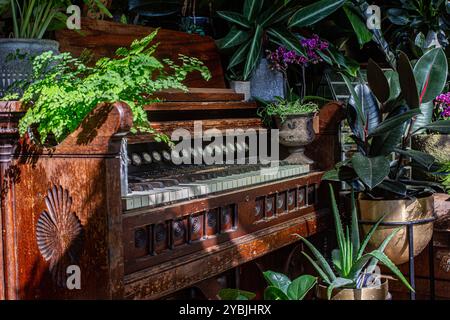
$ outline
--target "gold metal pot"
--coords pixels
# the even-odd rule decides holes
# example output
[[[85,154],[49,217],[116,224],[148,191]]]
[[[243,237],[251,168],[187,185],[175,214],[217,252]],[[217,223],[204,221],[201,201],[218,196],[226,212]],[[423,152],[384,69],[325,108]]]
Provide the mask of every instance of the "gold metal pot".
[[[331,300],[386,300],[390,299],[390,295],[388,291],[388,280],[386,279],[380,284],[382,285],[370,287],[358,289],[348,289],[346,288],[334,289],[332,295]],[[328,300],[327,295],[327,287],[320,284],[316,286],[316,297],[321,300]]]
[[[434,207],[434,200],[433,196],[409,200],[370,200],[358,198],[358,207],[361,219],[365,221],[376,221],[384,215],[387,214],[383,222],[402,222],[432,218]],[[386,255],[397,265],[405,263],[409,260],[409,249],[407,229],[405,225],[394,237],[388,245],[385,250]],[[413,226],[414,234],[414,256],[419,255],[427,245],[431,239],[433,231],[433,222]],[[384,239],[390,235],[396,229],[400,226],[382,226],[380,225],[373,235],[368,246],[369,250],[377,249]],[[363,225],[362,228],[365,235],[369,232],[371,225]]]

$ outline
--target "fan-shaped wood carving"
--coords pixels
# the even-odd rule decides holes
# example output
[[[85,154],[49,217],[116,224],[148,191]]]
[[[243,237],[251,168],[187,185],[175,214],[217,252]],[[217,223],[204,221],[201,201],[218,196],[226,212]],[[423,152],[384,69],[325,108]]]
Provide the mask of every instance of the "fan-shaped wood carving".
[[[60,286],[66,287],[66,270],[69,265],[77,264],[81,245],[83,229],[80,221],[74,212],[71,212],[72,200],[68,191],[59,186],[53,186],[48,192],[45,201],[47,209],[41,213],[36,226],[36,237],[39,250],[42,256],[49,264],[49,269],[54,281]]]

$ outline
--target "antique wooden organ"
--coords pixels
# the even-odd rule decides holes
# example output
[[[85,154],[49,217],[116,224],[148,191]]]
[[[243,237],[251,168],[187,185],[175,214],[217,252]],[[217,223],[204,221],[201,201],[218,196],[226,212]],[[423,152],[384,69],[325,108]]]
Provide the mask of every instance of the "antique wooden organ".
[[[327,191],[320,187],[322,171],[333,165],[338,155],[336,130],[341,105],[329,102],[321,111],[317,139],[309,149],[309,155],[318,162],[315,168],[281,163],[277,174],[260,175],[261,164],[240,164],[226,161],[221,165],[194,164],[174,165],[171,152],[165,144],[155,142],[151,135],[131,135],[132,115],[128,105],[119,102],[99,105],[84,121],[79,128],[59,145],[46,149],[33,145],[28,138],[18,136],[17,123],[23,113],[18,102],[2,102],[0,106],[0,147],[1,183],[0,299],[79,299],[156,299],[196,284],[296,241],[294,233],[308,236],[326,228],[328,218]],[[162,30],[159,35],[163,53],[175,49],[191,56],[204,57],[213,74],[211,86],[195,78],[188,79],[189,92],[168,91],[157,94],[163,101],[145,107],[154,128],[168,134],[181,127],[193,132],[196,119],[202,121],[203,129],[262,129],[261,121],[256,117],[256,103],[243,101],[243,96],[225,88],[220,61],[213,41],[209,38]],[[77,52],[77,45],[97,48],[103,56],[105,48],[127,45],[133,39],[149,32],[147,28],[131,26],[128,33],[112,34],[116,24],[97,21],[90,23],[83,37],[63,32],[59,36],[63,50]],[[211,152],[237,155],[240,151],[247,159],[251,141],[236,139]],[[81,276],[81,288],[67,288],[68,266],[78,266]],[[188,157],[209,150],[204,142],[197,151],[194,136]]]

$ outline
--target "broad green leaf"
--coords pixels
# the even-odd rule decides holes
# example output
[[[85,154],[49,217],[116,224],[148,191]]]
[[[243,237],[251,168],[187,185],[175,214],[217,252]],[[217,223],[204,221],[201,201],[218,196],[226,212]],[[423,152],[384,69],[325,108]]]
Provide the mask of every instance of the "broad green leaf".
[[[384,156],[375,157],[371,158],[365,156],[360,153],[355,153],[352,158],[352,165],[358,176],[361,180],[365,184],[371,189],[375,188],[378,185],[387,177],[390,171],[390,167],[389,162]]]
[[[368,254],[377,259],[391,271],[408,289],[414,292],[416,291],[414,290],[406,279],[401,272],[395,265],[384,253],[377,250],[371,252]]]
[[[286,293],[283,292],[283,291],[276,287],[273,286],[269,286],[265,289],[264,294],[264,300],[289,300],[289,298]]]
[[[247,18],[243,16],[243,15],[236,12],[228,11],[217,11],[217,14],[224,19],[232,23],[248,29],[250,29],[251,25]]]
[[[385,179],[382,183],[377,186],[377,187],[392,193],[405,197],[407,193],[407,189],[405,185],[405,184],[402,183],[397,181]]]
[[[355,11],[351,6],[347,4],[343,6],[344,11],[351,24],[355,34],[358,40],[360,47],[361,48],[367,43],[371,41],[373,36],[371,32],[368,29],[366,24],[366,20],[361,18]]]
[[[434,102],[432,101],[428,101],[430,102],[422,103],[420,106],[421,114],[417,115],[417,116],[413,124],[413,129],[412,127],[413,132],[417,130],[419,130],[419,132],[421,132],[420,128],[429,124],[432,120],[434,108]]]
[[[303,237],[299,235],[297,235],[306,245],[311,251],[317,260],[317,262],[320,266],[322,270],[326,273],[327,277],[330,281],[334,281],[336,277],[327,261],[326,260],[320,252],[315,248],[313,244]]]
[[[448,70],[448,65],[446,56],[442,48],[436,48],[427,52],[419,59],[414,68],[414,74],[418,91],[420,95],[420,103],[426,103],[431,101],[443,91],[447,80]]]
[[[381,103],[385,103],[389,99],[390,95],[390,89],[388,80],[385,75],[381,68],[370,58],[367,69],[367,75],[368,81],[370,88],[377,98]]]
[[[234,47],[243,43],[249,39],[250,37],[250,32],[248,31],[240,30],[236,27],[232,27],[229,33],[223,38],[216,41],[216,43],[219,49],[224,49]]]
[[[265,271],[267,272],[263,272],[263,275],[266,280],[270,286],[273,286],[278,288],[284,292],[285,293],[287,293],[287,289],[291,283],[291,280],[285,275],[281,273],[270,271]]]
[[[243,12],[246,18],[250,21],[254,20],[260,12],[264,4],[264,0],[244,0],[244,5]]]
[[[279,3],[275,6],[270,7],[262,13],[260,17],[258,17],[257,22],[258,23],[264,28],[265,28],[273,24],[274,24],[275,19],[279,19],[278,18],[283,16],[283,10],[286,10],[286,6],[290,1],[291,0],[287,0],[288,3],[284,4]]]
[[[347,87],[352,97],[354,97],[355,103],[354,107],[359,119],[361,127],[365,127],[366,122],[366,118],[364,114],[364,110],[361,102],[361,98],[356,92],[350,80],[346,75],[341,73],[341,77],[342,76]]]
[[[317,278],[313,276],[309,275],[303,275],[292,281],[287,290],[287,294],[290,299],[293,300],[303,300],[303,299],[308,292],[315,286],[317,282]]]
[[[410,120],[414,117],[421,113],[420,109],[414,109],[397,115],[387,119],[382,122],[381,123],[376,129],[371,132],[370,136],[375,136],[385,134],[389,131],[398,127],[402,125],[406,122]]]
[[[354,283],[352,280],[344,278],[337,278],[328,286],[327,291],[327,297],[330,301],[331,299],[333,290],[336,289],[353,284]]]
[[[424,127],[424,128],[434,132],[436,132],[444,134],[450,134],[450,120],[441,120],[430,123]]]
[[[274,28],[270,28],[266,32],[271,36],[277,38],[288,50],[292,50],[296,51],[299,55],[305,56],[305,53],[303,48],[300,43],[299,39],[298,39],[289,31],[283,31],[279,29]]]
[[[262,27],[259,24],[256,28],[254,36],[251,42],[250,49],[249,47],[247,58],[244,69],[244,78],[247,80],[260,61],[260,58],[262,53],[263,31]]]
[[[416,83],[413,70],[410,62],[406,54],[400,51],[397,66],[399,76],[399,80],[402,93],[409,107],[412,109],[418,108],[420,105],[419,94]]]
[[[390,92],[389,101],[393,101],[397,99],[399,96],[401,92],[400,84],[399,80],[399,76],[397,72],[392,70],[388,70],[384,72],[389,84]]]
[[[410,157],[415,161],[429,170],[432,167],[436,160],[432,155],[420,151],[414,150],[406,150],[395,148],[394,150],[395,152],[407,157]]]
[[[218,294],[221,300],[251,300],[255,298],[257,296],[254,293],[238,289],[221,289]]]
[[[310,26],[320,21],[330,15],[343,6],[346,0],[322,0],[313,3],[307,6],[302,8],[295,13],[290,19],[288,24],[289,28],[296,27],[303,27]]]
[[[249,42],[242,44],[239,48],[232,56],[230,59],[229,64],[227,68],[229,70],[243,62],[244,62],[248,54],[251,44],[250,40]],[[243,79],[246,80],[248,79]]]

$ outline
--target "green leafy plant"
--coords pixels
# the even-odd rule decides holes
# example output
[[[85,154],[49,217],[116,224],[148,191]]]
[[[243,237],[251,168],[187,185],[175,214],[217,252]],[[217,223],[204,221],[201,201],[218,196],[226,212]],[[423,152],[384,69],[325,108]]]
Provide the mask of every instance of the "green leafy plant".
[[[280,96],[275,97],[275,102],[270,103],[266,101],[256,98],[262,106],[262,108],[258,109],[258,115],[262,118],[264,123],[268,126],[270,126],[272,122],[273,117],[280,117],[283,123],[289,115],[308,114],[313,114],[318,113],[319,109],[318,105],[311,100],[327,100],[319,97],[309,96],[305,96],[303,99],[294,93],[292,89],[291,89],[286,98],[278,97]]]
[[[389,1],[387,13],[387,16],[392,25],[390,32],[392,35],[392,43],[395,43],[397,49],[409,49],[417,54],[422,51],[415,48],[426,49],[424,46],[427,35],[431,32],[436,33],[440,45],[445,47],[449,45],[447,35],[450,28],[450,2],[443,0],[395,0]]]
[[[291,281],[287,276],[281,273],[271,271],[267,271],[263,273],[268,285],[264,292],[264,300],[303,300],[306,295],[317,283],[317,278],[310,275],[303,275]],[[222,300],[250,300],[254,299],[256,294],[238,289],[221,289],[218,295]]]
[[[306,245],[310,249],[315,259],[306,253],[302,252],[304,256],[308,259],[319,275],[323,284],[327,286],[327,291],[328,299],[331,299],[333,290],[339,288],[354,288],[358,289],[368,287],[379,282],[380,275],[375,272],[378,262],[384,265],[410,290],[414,290],[398,268],[395,265],[384,253],[385,248],[400,229],[396,230],[387,237],[381,244],[378,249],[365,253],[366,248],[372,236],[382,221],[383,217],[375,223],[362,241],[359,231],[358,218],[353,189],[351,195],[351,221],[350,226],[343,226],[335,199],[333,187],[330,185],[331,202],[334,221],[335,225],[338,248],[332,251],[332,264],[330,265],[323,255],[308,240],[301,236],[297,235]]]
[[[153,133],[143,106],[154,101],[151,95],[158,91],[171,88],[188,90],[182,82],[188,74],[194,71],[199,71],[206,80],[212,77],[207,69],[199,59],[179,55],[180,65],[168,59],[160,61],[153,56],[158,44],[151,44],[158,30],[146,37],[133,42],[130,48],[120,48],[116,51],[117,59],[102,58],[92,67],[86,66],[80,59],[74,58],[68,53],[55,55],[51,52],[47,52],[37,57],[34,61],[34,79],[25,91],[21,101],[27,109],[25,116],[20,120],[19,127],[20,133],[24,134],[30,128],[37,131],[40,142],[45,142],[50,134],[59,142],[76,129],[84,118],[100,103],[109,103],[120,101],[127,103],[130,107],[133,113],[134,126],[132,132],[139,131]],[[167,140],[165,136],[156,135],[156,139],[163,139]]]
[[[68,6],[72,4],[70,0],[0,0],[0,13],[10,9],[12,17],[13,27],[13,34],[15,38],[26,38],[41,39],[47,31],[66,26],[67,16],[65,13]],[[112,16],[108,9],[103,4],[100,0],[84,0],[85,3],[92,6],[94,4],[104,13],[110,17]]]
[[[242,14],[236,12],[226,11],[217,11],[218,15],[232,24],[231,30],[224,38],[217,41],[218,46],[221,50],[232,48],[235,50],[229,61],[228,70],[233,69],[242,64],[241,80],[248,80],[251,74],[258,64],[264,50],[269,44],[273,44],[277,46],[281,45],[285,47],[289,50],[294,50],[299,54],[305,56],[304,48],[300,45],[299,38],[289,29],[310,26],[320,21],[342,7],[346,0],[322,0],[304,7],[293,5],[291,0],[276,1],[269,7],[266,6],[267,1],[259,0],[245,0]],[[327,57],[327,62],[332,60]]]
[[[419,59],[413,68],[406,54],[400,52],[397,64],[397,70],[384,72],[375,62],[369,60],[368,73],[368,87],[364,87],[360,90],[355,90],[346,76],[344,78],[352,96],[347,108],[347,119],[353,133],[352,138],[358,146],[358,152],[349,159],[336,165],[335,169],[326,173],[324,179],[339,181],[343,181],[356,186],[366,196],[370,198],[387,199],[397,199],[427,195],[436,189],[440,190],[440,185],[431,182],[410,180],[407,175],[407,167],[411,166],[419,170],[430,173],[436,171],[436,162],[434,156],[409,148],[409,140],[414,135],[426,131],[445,133],[450,133],[450,120],[443,120],[432,122],[433,100],[444,88],[448,72],[447,60],[442,49],[434,49],[429,51]],[[369,104],[366,97],[373,94],[374,97]]]

